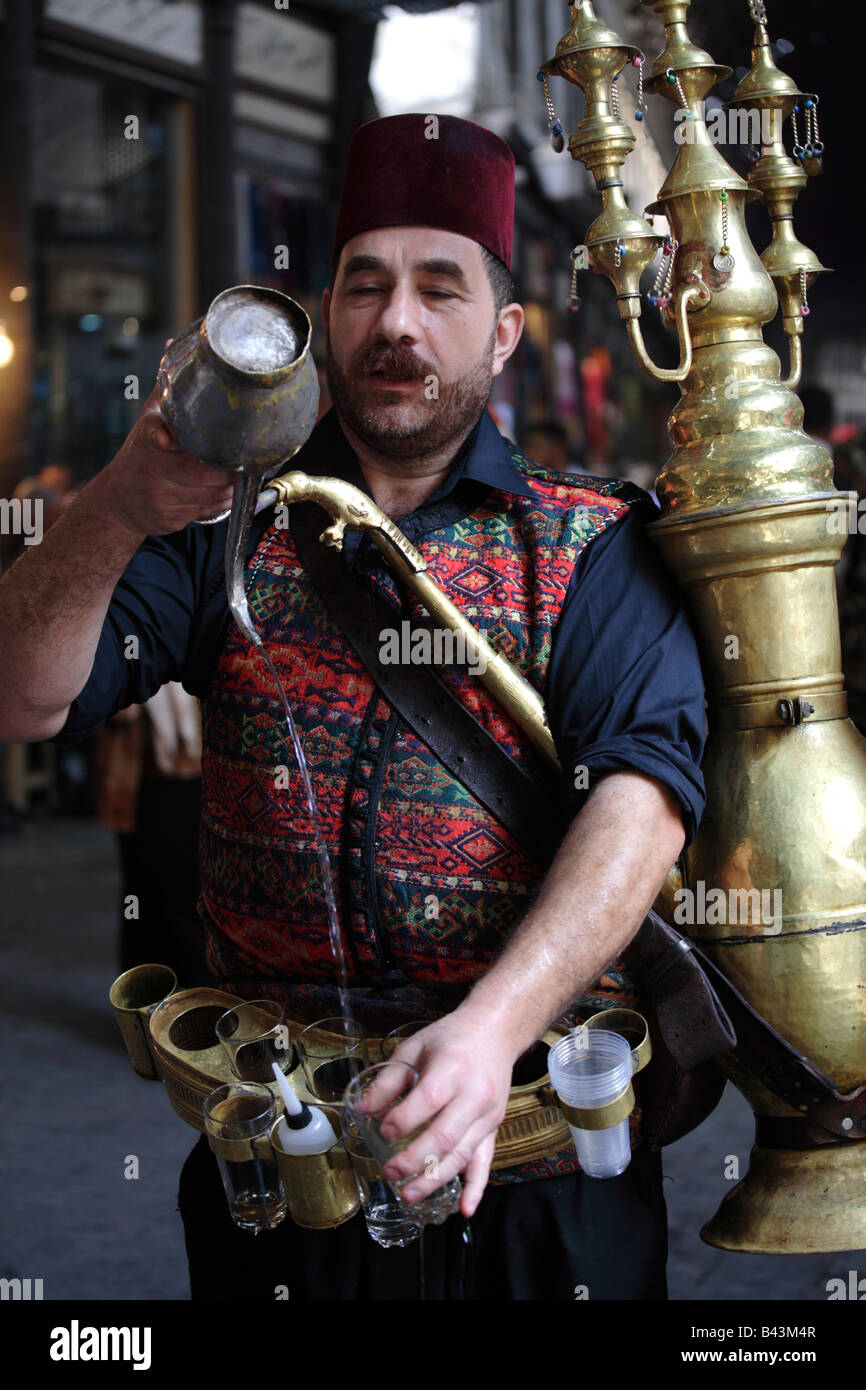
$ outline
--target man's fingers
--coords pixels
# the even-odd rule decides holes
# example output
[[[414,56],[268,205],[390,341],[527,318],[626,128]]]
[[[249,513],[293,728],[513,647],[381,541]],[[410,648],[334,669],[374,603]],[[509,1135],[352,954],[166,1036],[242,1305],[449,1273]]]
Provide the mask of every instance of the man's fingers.
[[[222,494],[232,488],[236,475],[232,470],[216,468],[185,452],[172,438],[164,426],[153,426],[147,432],[155,439],[161,434],[169,439],[170,447],[161,442],[155,446],[160,455],[160,482],[187,489],[191,488],[199,492]]]
[[[492,1120],[488,1117],[484,1117],[468,1128],[449,1152],[440,1155],[435,1144],[431,1143],[428,1151],[424,1152],[424,1141],[427,1137],[422,1135],[422,1160],[418,1163],[411,1163],[409,1168],[417,1168],[417,1173],[407,1178],[389,1179],[397,1182],[401,1189],[401,1194],[407,1201],[422,1200],[461,1173],[470,1169],[480,1146],[486,1145],[491,1134]],[[495,1124],[491,1135],[495,1144]],[[489,1159],[485,1164],[485,1174],[489,1167]]]
[[[377,1073],[365,1088],[362,1095],[355,1102],[359,1111],[368,1114],[387,1111],[388,1107],[393,1105],[396,1110],[395,1101],[413,1084],[415,1077],[414,1068],[399,1063],[404,1059],[391,1059]]]
[[[401,1182],[438,1164],[438,1171],[443,1172],[446,1165],[454,1164],[442,1181],[446,1181],[465,1166],[475,1147],[498,1123],[498,1117],[494,1108],[477,1095],[459,1095],[437,1115],[434,1121],[403,1150],[388,1161],[385,1176]],[[434,1182],[427,1190],[433,1191],[438,1184]]]
[[[143,429],[144,438],[150,447],[163,451],[181,452],[181,447],[173,437],[163,423],[158,419]]]
[[[381,1127],[383,1136],[387,1139],[396,1139],[406,1136],[428,1122],[444,1108],[457,1094],[460,1083],[459,1067],[449,1061],[434,1060],[422,1073],[419,1080],[405,1100],[396,1105],[383,1122]],[[405,1056],[398,1060],[410,1060]]]
[[[468,1218],[474,1214],[484,1194],[495,1150],[496,1136],[495,1130],[477,1148],[465,1171],[460,1207],[463,1215]]]

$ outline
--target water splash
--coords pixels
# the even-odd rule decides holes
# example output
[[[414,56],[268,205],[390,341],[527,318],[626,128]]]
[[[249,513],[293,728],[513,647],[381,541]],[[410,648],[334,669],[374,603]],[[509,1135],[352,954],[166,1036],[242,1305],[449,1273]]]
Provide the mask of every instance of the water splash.
[[[461,1235],[460,1286],[460,1299],[467,1302],[469,1298],[470,1279],[473,1245],[473,1237],[469,1218],[464,1217]]]
[[[424,1244],[426,1227],[422,1226],[418,1243],[419,1257],[419,1301],[426,1301],[425,1270]]]
[[[321,873],[329,925],[329,937],[338,975],[338,990],[341,1016],[353,1018],[348,990],[348,975],[341,931],[334,893],[331,862],[322,832],[318,809],[304,752],[283,683],[268,653],[259,639],[256,645],[276,686],[294,754],[304,787],[307,804],[314,831],[315,848]]]

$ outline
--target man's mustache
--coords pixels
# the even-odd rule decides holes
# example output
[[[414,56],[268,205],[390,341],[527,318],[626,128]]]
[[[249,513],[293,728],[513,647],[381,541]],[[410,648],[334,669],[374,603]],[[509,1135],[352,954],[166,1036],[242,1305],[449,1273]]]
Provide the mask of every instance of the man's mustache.
[[[384,351],[380,348],[361,349],[352,360],[352,374],[357,376],[376,372],[380,372],[390,376],[412,379],[422,379],[432,374],[432,367],[414,354],[411,349],[395,347]]]

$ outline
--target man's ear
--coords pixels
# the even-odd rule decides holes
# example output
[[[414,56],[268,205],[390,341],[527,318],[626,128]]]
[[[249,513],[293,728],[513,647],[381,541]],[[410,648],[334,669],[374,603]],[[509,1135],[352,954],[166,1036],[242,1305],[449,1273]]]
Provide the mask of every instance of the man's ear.
[[[522,335],[525,319],[523,307],[515,302],[503,307],[499,314],[493,356],[492,370],[494,376],[500,374],[505,364],[513,353]]]

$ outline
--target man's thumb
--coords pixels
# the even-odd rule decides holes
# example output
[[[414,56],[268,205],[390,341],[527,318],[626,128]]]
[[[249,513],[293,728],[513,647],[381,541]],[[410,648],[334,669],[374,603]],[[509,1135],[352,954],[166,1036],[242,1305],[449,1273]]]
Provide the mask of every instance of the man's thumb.
[[[180,447],[164,424],[159,420],[154,420],[146,431],[147,443],[160,451],[178,451]]]

